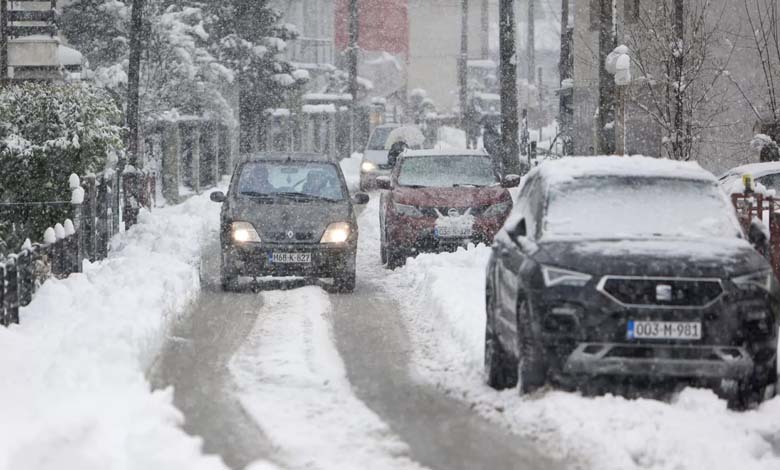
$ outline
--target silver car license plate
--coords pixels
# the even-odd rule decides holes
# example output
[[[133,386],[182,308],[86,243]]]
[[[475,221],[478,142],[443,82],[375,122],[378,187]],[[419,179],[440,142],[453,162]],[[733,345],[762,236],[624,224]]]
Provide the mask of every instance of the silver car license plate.
[[[275,252],[270,253],[270,260],[272,263],[291,264],[307,264],[311,263],[311,253],[297,253]]]
[[[702,336],[702,331],[701,322],[674,322],[652,321],[639,321],[629,320],[627,327],[627,339],[661,339],[684,340],[700,340]]]

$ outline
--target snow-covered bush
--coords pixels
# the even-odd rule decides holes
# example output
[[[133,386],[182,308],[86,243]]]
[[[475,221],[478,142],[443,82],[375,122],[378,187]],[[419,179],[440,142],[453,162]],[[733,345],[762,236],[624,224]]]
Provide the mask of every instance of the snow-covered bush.
[[[68,178],[72,173],[83,174],[102,170],[108,162],[123,151],[123,129],[121,125],[121,113],[115,103],[105,91],[83,84],[60,86],[27,83],[0,89],[0,169],[0,202],[31,202],[69,200]],[[36,240],[51,222],[41,221],[42,226],[32,225],[39,230],[27,235]],[[3,228],[0,224],[0,238],[3,238]]]

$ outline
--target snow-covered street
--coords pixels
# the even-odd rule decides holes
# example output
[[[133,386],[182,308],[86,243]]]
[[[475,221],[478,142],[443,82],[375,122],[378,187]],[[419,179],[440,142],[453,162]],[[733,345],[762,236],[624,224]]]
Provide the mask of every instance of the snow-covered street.
[[[31,306],[23,310],[23,326],[0,330],[4,375],[11,378],[1,390],[3,401],[17,405],[3,410],[2,468],[297,468],[464,469],[481,468],[686,469],[776,469],[780,463],[780,397],[747,412],[732,412],[712,392],[687,388],[667,402],[606,396],[590,397],[548,389],[521,399],[515,390],[496,392],[483,381],[484,271],[490,249],[482,245],[450,253],[421,255],[393,272],[379,265],[378,193],[359,214],[358,286],[354,294],[331,294],[319,286],[296,282],[254,285],[236,293],[223,293],[218,286],[217,208],[204,194],[179,205],[145,214],[140,225],[116,238],[113,257],[89,267],[85,274],[46,283]],[[143,294],[115,288],[130,285]]]

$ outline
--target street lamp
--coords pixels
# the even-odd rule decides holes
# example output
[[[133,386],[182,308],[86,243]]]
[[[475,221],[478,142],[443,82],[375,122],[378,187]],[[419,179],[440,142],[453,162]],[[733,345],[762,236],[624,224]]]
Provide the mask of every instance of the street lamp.
[[[617,90],[617,97],[615,123],[616,155],[625,155],[625,111],[627,88],[631,81],[631,74],[630,70],[631,60],[629,54],[629,49],[624,45],[620,45],[611,52],[607,57],[605,63],[606,70],[611,74],[613,74]]]

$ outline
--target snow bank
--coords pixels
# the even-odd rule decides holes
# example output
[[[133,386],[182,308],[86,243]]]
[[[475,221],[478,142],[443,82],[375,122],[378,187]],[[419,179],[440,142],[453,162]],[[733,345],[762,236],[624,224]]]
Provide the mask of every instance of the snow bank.
[[[171,389],[152,392],[144,374],[158,353],[169,326],[199,289],[197,260],[207,232],[217,228],[219,208],[204,195],[178,206],[141,214],[140,223],[131,230],[115,237],[110,258],[95,264],[85,263],[85,273],[46,282],[28,307],[21,310],[22,325],[0,329],[0,372],[3,376],[0,392],[0,469],[70,469],[89,470],[162,468],[225,469],[219,458],[202,456],[200,440],[189,436],[178,428],[184,417],[173,407]]]
[[[354,193],[359,191],[360,181],[360,166],[362,162],[363,154],[355,152],[348,158],[341,160],[340,165],[344,174],[350,193]]]
[[[255,418],[264,433],[279,451],[278,457],[286,467],[345,470],[421,468],[401,455],[408,449],[373,412],[354,396],[343,363],[332,338],[329,316],[331,307],[326,293],[317,287],[306,287],[298,290],[268,292],[263,295],[264,305],[254,328],[229,365],[239,388],[238,397],[245,408]]]
[[[485,385],[483,376],[484,300],[484,277],[490,249],[482,245],[453,253],[421,255],[390,275],[385,286],[404,306],[401,311],[410,326],[411,337],[416,344],[413,360],[418,380],[432,383],[467,401],[489,419],[509,427],[516,433],[538,441],[553,456],[590,468],[622,470],[642,469],[707,470],[766,470],[780,468],[780,397],[765,403],[757,410],[741,413],[727,410],[726,403],[707,390],[686,389],[670,403],[647,399],[631,400],[615,396],[589,397],[557,391],[544,391],[528,397],[518,397],[516,390],[496,392]]]

